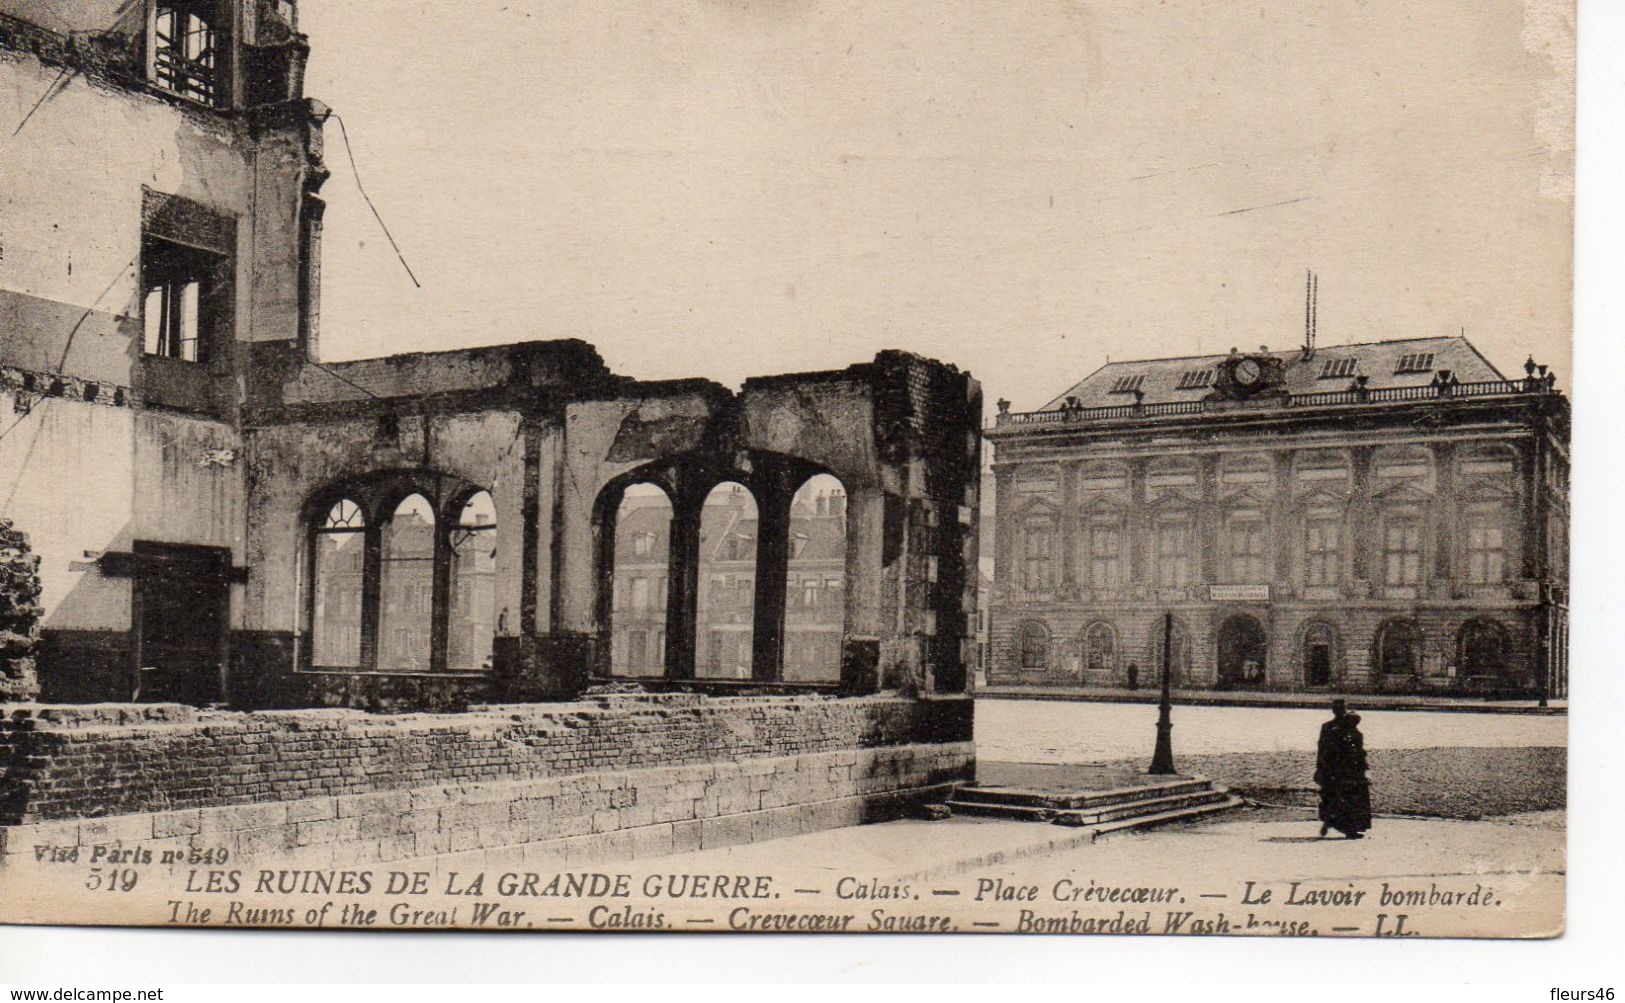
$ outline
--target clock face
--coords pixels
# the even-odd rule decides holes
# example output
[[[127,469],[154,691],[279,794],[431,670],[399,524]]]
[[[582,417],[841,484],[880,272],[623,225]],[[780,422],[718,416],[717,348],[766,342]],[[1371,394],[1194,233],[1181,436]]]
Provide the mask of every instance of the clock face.
[[[1252,386],[1258,381],[1262,373],[1259,363],[1252,359],[1243,359],[1234,367],[1233,374],[1236,382],[1244,386]]]

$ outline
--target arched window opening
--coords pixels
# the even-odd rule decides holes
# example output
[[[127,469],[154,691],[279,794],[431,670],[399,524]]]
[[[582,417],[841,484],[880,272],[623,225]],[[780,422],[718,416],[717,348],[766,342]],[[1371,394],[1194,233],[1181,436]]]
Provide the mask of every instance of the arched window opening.
[[[805,481],[792,499],[789,520],[789,546],[785,601],[783,680],[799,682],[839,682],[845,619],[845,571],[847,534],[846,497],[843,483],[833,475],[818,474]]]
[[[1169,661],[1170,685],[1175,686],[1188,685],[1191,678],[1193,644],[1188,629],[1176,618],[1172,626],[1172,655]],[[1163,662],[1165,623],[1160,617],[1153,621],[1150,632],[1149,663],[1139,668],[1139,685],[1160,685]]]
[[[1420,660],[1421,644],[1415,624],[1410,620],[1398,619],[1388,621],[1379,628],[1377,644],[1378,663],[1381,674],[1396,676],[1413,676],[1418,674]]]
[[[1115,629],[1107,623],[1097,622],[1087,627],[1083,639],[1085,678],[1087,682],[1102,683],[1110,682],[1115,677],[1117,665],[1117,641]]]
[[[611,675],[654,678],[664,674],[672,508],[668,495],[656,485],[640,482],[626,488],[615,517],[613,595],[611,613]]]
[[[451,671],[482,671],[491,667],[496,621],[495,599],[496,541],[496,516],[494,503],[489,492],[480,491],[472,496],[461,506],[450,534],[449,558],[450,562],[447,649],[447,668]]]
[[[379,671],[406,672],[428,671],[431,666],[431,627],[434,606],[435,522],[434,509],[422,494],[412,494],[400,502],[380,531],[380,586],[378,627]]]
[[[1036,622],[1029,622],[1022,625],[1019,635],[1019,650],[1020,668],[1025,671],[1043,671],[1048,669],[1050,644],[1049,633],[1045,626]]]
[[[1461,675],[1465,677],[1500,677],[1508,673],[1508,645],[1506,631],[1500,623],[1487,619],[1473,619],[1463,625],[1458,636],[1458,657]]]
[[[362,663],[363,586],[365,563],[365,519],[359,504],[347,498],[335,502],[313,533],[312,661],[315,666],[327,668],[359,668]]]
[[[1335,655],[1335,633],[1330,624],[1318,622],[1309,625],[1304,633],[1302,653],[1304,686],[1323,687],[1331,685]]]
[[[750,491],[739,483],[725,482],[712,489],[701,509],[695,671],[697,678],[750,679],[752,675],[756,564],[759,523],[756,501]]]

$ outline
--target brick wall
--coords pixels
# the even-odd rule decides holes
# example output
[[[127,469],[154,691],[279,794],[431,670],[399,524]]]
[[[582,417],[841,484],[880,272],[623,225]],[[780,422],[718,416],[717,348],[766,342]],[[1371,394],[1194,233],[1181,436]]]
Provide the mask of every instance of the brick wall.
[[[290,866],[348,866],[458,853],[478,854],[488,865],[625,859],[727,845],[896,817],[922,801],[940,799],[974,772],[969,699],[918,701],[888,698],[764,697],[713,698],[680,695],[480,709],[468,714],[378,718],[352,711],[239,713],[199,712],[178,705],[14,708],[0,729],[0,871],[35,845],[226,849],[232,860],[272,860]]]
[[[439,785],[518,781],[589,773],[672,767],[898,746],[969,742],[972,710],[966,699],[833,698],[820,696],[712,698],[675,693],[667,696],[614,697],[578,703],[490,707],[459,715],[422,715],[382,718],[351,710],[242,713],[174,707],[15,707],[0,726],[0,824],[363,794]]]

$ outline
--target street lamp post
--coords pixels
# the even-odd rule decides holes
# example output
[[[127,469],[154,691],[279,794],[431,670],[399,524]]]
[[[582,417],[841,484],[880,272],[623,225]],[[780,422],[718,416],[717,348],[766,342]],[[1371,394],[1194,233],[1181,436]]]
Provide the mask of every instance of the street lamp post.
[[[1148,773],[1154,775],[1172,775],[1177,773],[1174,763],[1171,742],[1171,708],[1170,685],[1171,647],[1173,618],[1171,612],[1165,614],[1164,639],[1162,658],[1161,689],[1156,743],[1153,757]]]

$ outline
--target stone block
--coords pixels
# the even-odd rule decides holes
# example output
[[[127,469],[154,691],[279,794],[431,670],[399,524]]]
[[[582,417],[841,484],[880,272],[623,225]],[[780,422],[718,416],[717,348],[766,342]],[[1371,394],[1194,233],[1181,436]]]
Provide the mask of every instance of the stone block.
[[[154,838],[161,839],[174,836],[183,836],[196,834],[201,831],[202,819],[202,810],[195,810],[158,813],[152,816],[152,828]]]
[[[317,821],[337,818],[337,804],[334,798],[320,798],[288,802],[286,806],[288,821],[294,823]]]
[[[701,820],[700,848],[704,850],[747,843],[752,840],[752,822],[750,814],[723,816]]]
[[[153,816],[145,814],[139,815],[125,815],[83,820],[79,823],[76,839],[79,845],[90,846],[120,842],[134,843],[149,840],[154,837]]]

